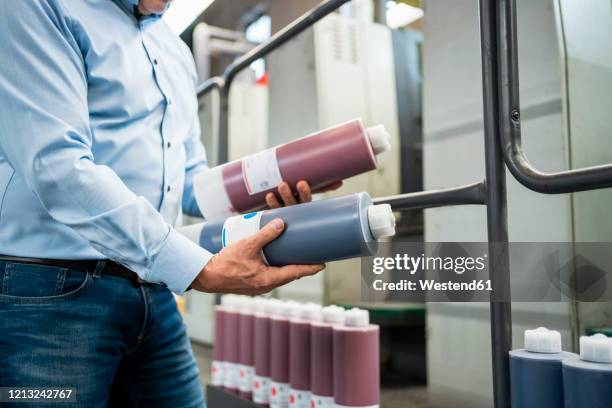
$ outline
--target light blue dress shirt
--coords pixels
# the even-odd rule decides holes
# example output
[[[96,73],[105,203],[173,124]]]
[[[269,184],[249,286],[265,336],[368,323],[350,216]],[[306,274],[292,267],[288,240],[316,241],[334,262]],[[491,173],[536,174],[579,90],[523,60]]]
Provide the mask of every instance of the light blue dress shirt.
[[[212,256],[173,229],[182,212],[199,215],[193,192],[192,176],[206,165],[205,151],[201,143],[196,94],[196,73],[192,57],[188,49],[158,15],[137,20],[133,12],[135,0],[0,0],[0,254],[27,257],[62,259],[110,259],[129,267],[145,280],[164,284],[177,294],[184,291]]]

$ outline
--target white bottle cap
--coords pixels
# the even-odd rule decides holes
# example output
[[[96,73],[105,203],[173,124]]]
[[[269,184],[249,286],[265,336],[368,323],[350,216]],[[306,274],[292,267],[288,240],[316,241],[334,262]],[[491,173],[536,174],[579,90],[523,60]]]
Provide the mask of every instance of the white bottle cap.
[[[302,311],[305,305],[300,303],[298,303],[298,305],[294,307],[291,308],[290,313],[290,317],[293,318],[302,318]]]
[[[243,295],[238,297],[238,302],[239,311],[244,314],[251,314],[254,312],[253,308],[254,298],[253,298],[249,296]]]
[[[298,302],[292,301],[282,301],[280,304],[276,314],[276,316],[286,317],[289,318],[295,315],[296,311],[296,309],[299,309],[300,305]]]
[[[367,132],[369,140],[375,154],[377,155],[391,150],[391,137],[389,133],[385,128],[383,124],[367,128]]]
[[[357,308],[352,308],[352,309],[345,311],[345,325],[351,327],[365,327],[369,325],[369,311]]]
[[[267,298],[265,304],[265,313],[269,316],[277,315],[278,314],[283,302],[277,299],[273,298]]]
[[[388,204],[382,204],[378,205],[373,205],[369,207],[367,213],[370,230],[375,239],[379,239],[383,237],[391,236],[395,236],[395,227],[396,221],[391,206]]]
[[[296,318],[310,321],[314,320],[316,321],[321,320],[321,306],[313,303],[307,303],[305,304],[301,304],[293,310],[293,314],[292,317]]]
[[[326,307],[322,308],[321,312],[323,321],[327,323],[334,324],[343,325],[345,320],[345,316],[344,314],[345,310],[341,307],[335,305],[331,305]]]
[[[307,303],[305,307],[305,318],[311,321],[321,321],[322,319],[322,306],[314,303]]]
[[[582,360],[600,363],[612,363],[612,339],[600,333],[590,336],[580,336],[580,355]]]
[[[234,312],[238,311],[239,307],[238,305],[239,301],[237,295],[229,294],[221,296],[221,304],[224,308],[227,311]]]
[[[524,343],[526,351],[537,353],[558,353],[562,352],[561,334],[557,331],[548,329],[543,327],[532,330],[525,330],[524,335]]]
[[[266,313],[266,309],[267,299],[263,297],[259,296],[255,296],[257,297],[252,298],[251,305],[252,310],[254,314],[264,314]]]
[[[243,307],[244,299],[242,295],[233,295],[231,302],[232,302],[235,309],[239,312],[241,312]]]

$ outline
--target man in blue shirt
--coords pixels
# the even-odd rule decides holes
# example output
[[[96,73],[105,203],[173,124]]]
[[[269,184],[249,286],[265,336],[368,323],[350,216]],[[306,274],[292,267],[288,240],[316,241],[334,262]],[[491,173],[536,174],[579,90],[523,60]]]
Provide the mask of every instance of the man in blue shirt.
[[[193,176],[207,165],[201,141],[195,93],[196,76],[190,52],[160,18],[171,0],[21,0],[0,1],[0,256],[0,387],[75,387],[76,406],[203,406],[203,397],[193,356],[171,292],[181,293],[188,288],[210,292],[263,293],[292,280],[318,272],[322,265],[269,268],[261,260],[260,249],[283,231],[282,220],[272,221],[257,235],[227,248],[214,256],[173,230],[181,212],[199,216],[193,192]],[[290,187],[284,183],[278,190],[286,205],[296,203]],[[302,181],[296,186],[301,202],[310,200],[309,185]],[[267,203],[279,205],[272,194]]]

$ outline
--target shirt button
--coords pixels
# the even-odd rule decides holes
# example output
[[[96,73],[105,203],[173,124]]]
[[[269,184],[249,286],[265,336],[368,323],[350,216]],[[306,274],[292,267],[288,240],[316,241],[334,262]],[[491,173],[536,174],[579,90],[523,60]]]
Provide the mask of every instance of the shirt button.
[[[167,192],[170,192],[171,191],[171,187],[169,184],[167,187]]]
[[[167,147],[168,149],[171,148],[171,143],[169,140],[167,143]]]
[[[168,105],[172,105],[172,99],[168,98],[167,101]]]
[[[153,61],[154,65],[158,65],[159,63],[157,59],[154,59]]]

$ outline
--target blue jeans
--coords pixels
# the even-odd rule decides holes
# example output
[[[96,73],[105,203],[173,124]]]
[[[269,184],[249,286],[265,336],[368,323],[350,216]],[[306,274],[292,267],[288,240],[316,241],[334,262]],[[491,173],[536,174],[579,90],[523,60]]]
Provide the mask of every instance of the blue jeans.
[[[140,285],[123,278],[111,276],[94,277],[89,273],[58,267],[6,262],[0,261],[0,387],[74,387],[76,391],[76,403],[64,403],[70,407],[205,407],[204,398],[198,370],[184,326],[171,292],[158,285]],[[20,403],[13,406],[22,408],[37,406],[49,407],[49,404]]]

